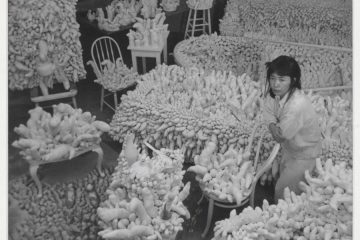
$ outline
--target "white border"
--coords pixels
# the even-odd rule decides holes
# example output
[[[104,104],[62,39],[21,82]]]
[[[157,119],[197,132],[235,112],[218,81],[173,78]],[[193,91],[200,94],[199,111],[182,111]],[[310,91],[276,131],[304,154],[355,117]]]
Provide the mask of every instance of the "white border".
[[[353,239],[360,239],[359,220],[359,202],[360,198],[359,196],[360,192],[359,190],[360,184],[359,167],[360,165],[358,161],[360,151],[359,148],[360,118],[359,114],[360,98],[359,96],[360,92],[359,90],[360,86],[359,80],[360,76],[360,58],[359,54],[360,46],[359,20],[358,13],[359,15],[360,5],[358,0],[354,0],[353,3],[353,67],[353,132],[354,140],[353,165],[354,169],[353,174],[353,190],[354,188],[353,203],[354,208],[353,217]]]
[[[8,154],[7,150],[8,142],[8,111],[7,60],[7,34],[8,28],[7,23],[8,9],[8,5],[6,0],[0,2],[0,8],[4,11],[0,16],[0,29],[3,34],[0,39],[0,54],[1,58],[0,69],[1,76],[0,85],[0,93],[1,97],[0,104],[0,109],[3,114],[0,118],[0,130],[1,134],[0,149],[0,175],[1,179],[0,184],[1,203],[0,210],[1,221],[0,228],[0,239],[8,239],[8,206],[7,202],[8,194]],[[360,114],[359,108],[360,104],[359,87],[360,89],[360,58],[359,53],[360,48],[359,19],[356,15],[360,13],[360,4],[358,0],[353,0],[353,48],[354,52],[353,65],[353,122],[354,144],[354,154],[353,158],[354,166],[354,182],[353,186],[354,192],[354,212],[353,239],[360,239],[359,220],[358,216],[359,214],[359,200],[360,202],[359,191],[360,184],[359,167],[360,163],[358,162],[359,152]]]
[[[7,52],[7,36],[8,28],[7,19],[8,15],[7,6],[7,1],[0,1],[0,7],[2,14],[0,14],[0,28],[1,32],[0,43],[0,57],[1,55],[0,66],[1,79],[0,82],[0,109],[1,113],[0,122],[0,132],[1,136],[0,145],[0,193],[1,198],[0,213],[1,218],[0,221],[0,239],[8,239],[8,150],[8,106],[8,94],[7,61],[8,57]]]

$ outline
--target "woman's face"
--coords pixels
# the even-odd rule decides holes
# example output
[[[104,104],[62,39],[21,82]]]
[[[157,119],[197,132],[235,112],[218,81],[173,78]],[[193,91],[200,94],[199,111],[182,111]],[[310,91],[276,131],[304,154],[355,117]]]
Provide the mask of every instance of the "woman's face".
[[[270,77],[270,87],[273,92],[275,95],[280,97],[281,98],[290,90],[291,78],[288,76],[280,76],[275,73],[273,73]]]

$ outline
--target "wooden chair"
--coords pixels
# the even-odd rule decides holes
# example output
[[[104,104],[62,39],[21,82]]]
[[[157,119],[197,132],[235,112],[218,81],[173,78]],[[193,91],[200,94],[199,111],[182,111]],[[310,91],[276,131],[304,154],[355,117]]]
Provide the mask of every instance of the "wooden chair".
[[[115,63],[118,58],[120,58],[122,63],[124,63],[121,53],[120,48],[116,41],[112,38],[108,36],[104,36],[99,38],[94,41],[91,47],[91,53],[92,61],[94,62],[93,66],[96,77],[99,79],[102,77],[105,66],[101,64],[104,60],[109,60],[114,63]],[[100,110],[103,111],[103,106],[104,104],[110,108],[115,111],[118,104],[117,92],[112,92],[106,89],[102,85],[101,89],[100,104]],[[104,99],[112,95],[113,96],[114,106],[109,102]]]
[[[201,237],[204,238],[207,234],[209,230],[211,225],[214,207],[215,206],[222,208],[228,208],[232,209],[237,208],[243,206],[249,202],[250,202],[250,206],[254,207],[254,202],[255,188],[258,181],[262,175],[270,169],[275,158],[280,148],[280,144],[275,144],[271,153],[266,161],[260,166],[258,166],[258,162],[260,150],[262,142],[264,135],[264,131],[260,136],[256,149],[255,159],[254,160],[253,167],[255,170],[255,174],[252,183],[250,187],[250,194],[245,197],[239,205],[235,202],[230,202],[220,199],[213,194],[209,194],[204,191],[204,186],[201,184],[199,184],[201,191],[202,189],[202,194],[201,199],[197,202],[198,206],[205,197],[209,202],[208,208],[206,225]],[[263,123],[260,123],[255,125],[252,132],[250,137],[249,144],[246,151],[251,151],[254,138],[256,132]]]
[[[40,80],[40,85],[41,86],[32,88],[30,92],[31,100],[36,105],[34,106],[39,106],[40,102],[41,103],[58,100],[62,100],[67,99],[71,98],[73,100],[72,101],[68,103],[72,103],[73,107],[77,108],[76,96],[78,91],[77,90],[76,84],[74,82],[70,82],[70,89],[67,91],[63,91],[49,94],[48,89],[48,87],[41,81]],[[52,106],[50,105],[46,105],[48,106],[42,106],[43,108]],[[57,83],[56,85],[61,85],[61,83]]]

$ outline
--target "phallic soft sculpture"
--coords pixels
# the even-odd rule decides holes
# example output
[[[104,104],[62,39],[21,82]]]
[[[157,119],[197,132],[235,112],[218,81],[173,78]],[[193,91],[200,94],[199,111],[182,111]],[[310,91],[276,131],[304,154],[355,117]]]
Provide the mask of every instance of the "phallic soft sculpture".
[[[167,11],[176,11],[177,7],[180,5],[180,1],[178,0],[162,0],[161,4],[160,4],[166,12]]]
[[[148,18],[152,18],[156,15],[157,1],[157,0],[142,0],[143,9],[142,7],[141,11],[141,15],[146,19]]]

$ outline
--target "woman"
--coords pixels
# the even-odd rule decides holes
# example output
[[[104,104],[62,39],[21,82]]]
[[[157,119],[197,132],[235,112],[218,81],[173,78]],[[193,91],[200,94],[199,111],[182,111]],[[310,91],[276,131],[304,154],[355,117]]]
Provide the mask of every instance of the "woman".
[[[279,177],[276,183],[275,190],[275,203],[279,198],[283,198],[284,189],[288,187],[297,194],[301,193],[299,186],[299,181],[305,181],[304,174],[306,170],[312,171],[315,166],[315,160],[319,155],[321,151],[321,132],[317,116],[310,100],[301,90],[301,71],[299,65],[292,57],[284,56],[280,56],[271,62],[266,63],[267,70],[265,99],[263,113],[265,121],[268,123],[268,127],[275,141],[281,143],[282,157],[279,167]]]

